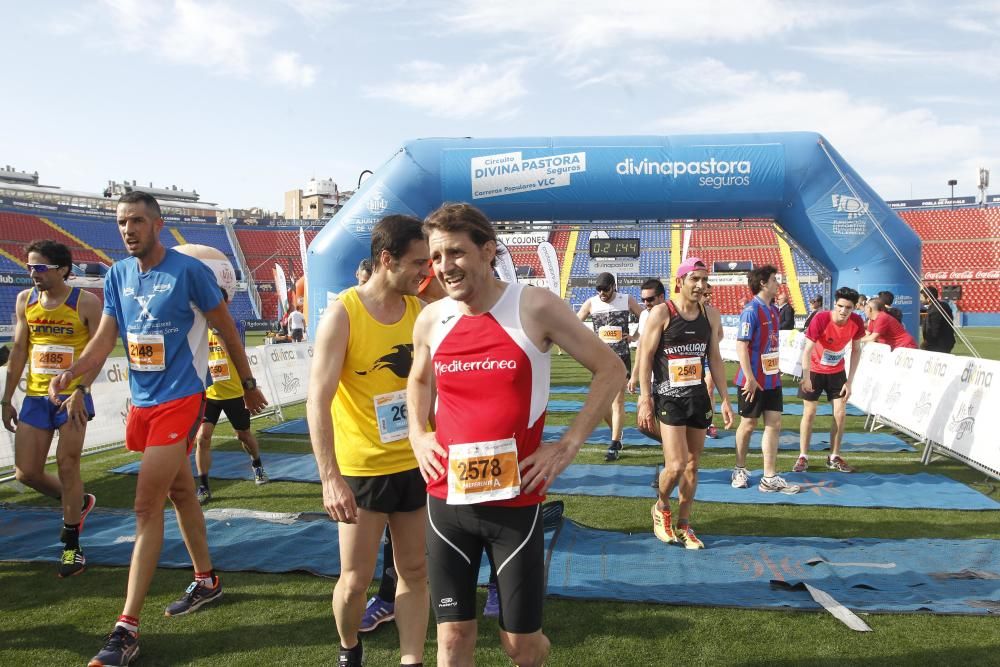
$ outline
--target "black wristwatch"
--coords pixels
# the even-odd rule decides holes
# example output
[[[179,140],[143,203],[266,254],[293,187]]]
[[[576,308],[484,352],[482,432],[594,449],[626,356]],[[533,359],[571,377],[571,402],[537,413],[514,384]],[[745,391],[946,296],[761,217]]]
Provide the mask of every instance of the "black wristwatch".
[[[81,384],[79,384],[75,387],[74,391],[79,391],[85,395],[90,395],[91,391],[90,391],[89,387],[86,386]]]
[[[257,388],[257,382],[255,378],[251,376],[251,377],[242,380],[241,384],[244,390],[249,391],[253,390]]]

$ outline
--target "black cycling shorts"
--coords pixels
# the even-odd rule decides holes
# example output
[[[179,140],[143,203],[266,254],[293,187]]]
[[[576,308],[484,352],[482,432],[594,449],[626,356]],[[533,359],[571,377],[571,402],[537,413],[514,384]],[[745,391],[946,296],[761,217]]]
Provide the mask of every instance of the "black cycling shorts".
[[[813,388],[812,392],[805,392],[800,386],[799,397],[807,401],[818,401],[820,396],[825,392],[828,400],[830,402],[839,397],[844,385],[846,384],[846,372],[842,370],[838,372],[829,374],[816,373],[812,370],[810,376]]]
[[[202,421],[216,425],[222,412],[224,412],[234,429],[239,431],[248,430],[251,425],[251,416],[245,405],[243,397],[220,400],[207,399]]]
[[[368,511],[389,514],[399,512],[409,512],[418,510],[426,504],[426,484],[418,468],[386,475],[366,476],[342,476],[354,494],[357,506]]]
[[[427,562],[430,585],[431,605],[438,623],[475,620],[477,612],[476,589],[484,547],[497,577],[497,588],[500,605],[499,626],[506,632],[521,634],[533,633],[541,629],[545,589],[544,556],[544,532],[541,505],[521,507],[502,507],[486,505],[449,505],[443,500],[428,495],[427,502]]]
[[[703,385],[701,391],[693,396],[675,397],[656,395],[654,402],[657,417],[661,423],[670,426],[684,426],[694,428],[704,429],[711,425],[714,414],[714,410],[710,399]]]
[[[738,388],[738,402],[739,414],[743,417],[758,419],[766,411],[773,411],[781,413],[783,410],[783,392],[781,386],[768,390],[758,389],[752,401],[747,400],[743,392],[742,388]]]

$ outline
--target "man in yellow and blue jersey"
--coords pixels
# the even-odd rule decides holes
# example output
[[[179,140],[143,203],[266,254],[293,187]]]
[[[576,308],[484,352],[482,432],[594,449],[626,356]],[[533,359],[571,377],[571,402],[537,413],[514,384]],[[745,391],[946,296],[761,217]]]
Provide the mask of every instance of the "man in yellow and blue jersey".
[[[27,247],[27,264],[34,286],[17,295],[15,333],[3,398],[0,402],[4,427],[15,433],[15,473],[18,480],[42,494],[62,500],[64,525],[61,538],[64,545],[58,576],[66,577],[82,573],[87,565],[79,541],[84,521],[96,502],[94,494],[84,494],[80,471],[80,458],[88,422],[95,415],[90,386],[99,371],[99,367],[71,382],[60,395],[64,398],[61,406],[54,405],[48,398],[49,380],[69,367],[80,354],[96,330],[101,314],[101,303],[95,295],[66,283],[72,268],[71,252],[64,244],[44,240],[34,242]],[[56,430],[60,433],[56,452],[58,476],[45,472],[44,466]],[[25,396],[18,413],[11,401],[26,364],[28,368]]]

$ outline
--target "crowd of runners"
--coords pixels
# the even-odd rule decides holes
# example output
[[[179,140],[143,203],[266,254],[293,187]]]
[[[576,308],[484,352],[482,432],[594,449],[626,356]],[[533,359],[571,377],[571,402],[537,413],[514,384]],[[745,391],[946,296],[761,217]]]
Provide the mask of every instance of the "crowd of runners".
[[[333,614],[340,643],[339,666],[363,665],[362,635],[393,619],[399,631],[400,665],[421,665],[431,609],[437,622],[437,664],[472,665],[477,637],[476,588],[484,552],[491,571],[485,615],[498,617],[501,647],[517,666],[544,664],[551,645],[541,629],[544,594],[543,505],[548,490],[602,419],[612,428],[607,462],[621,458],[626,392],[637,392],[637,427],[662,443],[664,462],[651,515],[655,537],[691,549],[705,548],[691,524],[699,461],[717,411],[728,429],[735,420],[719,345],[723,335],[720,312],[710,305],[709,267],[697,257],[685,259],[667,285],[653,277],[641,285],[641,303],[617,290],[612,274],[597,276],[596,293],[575,313],[550,290],[500,281],[494,274],[499,244],[492,224],[481,211],[462,203],[445,204],[422,220],[397,214],[385,217],[372,230],[370,258],[358,268],[358,285],[342,292],[316,325],[306,414],[326,511],[338,525],[341,572],[333,592]],[[195,571],[192,583],[164,614],[182,616],[222,598],[222,582],[213,569],[201,504],[209,500],[212,431],[221,413],[226,413],[246,453],[256,483],[268,482],[249,418],[267,407],[248,364],[241,333],[227,310],[231,288],[201,259],[160,244],[164,223],[155,198],[133,191],[118,200],[117,224],[129,257],[114,264],[105,280],[104,301],[66,283],[72,261],[67,247],[47,240],[29,246],[27,264],[35,286],[21,293],[2,409],[3,426],[16,433],[16,478],[63,504],[59,577],[78,575],[87,567],[80,534],[97,498],[83,489],[79,461],[87,424],[96,414],[89,387],[119,338],[127,350],[131,399],[125,445],[143,457],[135,494],[136,537],[122,612],[89,667],[128,665],[139,655],[140,618],[163,544],[164,502],[170,500]],[[747,274],[753,298],[742,311],[738,327],[737,412],[735,488],[752,485],[746,459],[752,432],[763,418],[764,473],[757,485],[760,492],[798,493],[775,469],[783,399],[778,357],[777,269],[763,265]],[[801,454],[794,470],[805,470],[817,401],[824,392],[834,411],[829,469],[852,471],[839,452],[848,400],[866,326],[856,312],[858,292],[841,287],[831,310],[818,312],[808,324],[803,355]],[[541,444],[550,387],[550,351],[557,346],[594,375],[586,400],[558,441]],[[378,594],[365,602],[381,547],[385,566]],[[44,472],[46,456],[58,430],[58,477]],[[12,405],[13,392],[27,365],[27,393],[18,413]],[[197,479],[190,473],[188,456],[196,446]],[[628,331],[631,316],[640,318],[636,335]],[[628,344],[639,341],[634,364]],[[676,487],[679,501],[672,509],[669,498]]]

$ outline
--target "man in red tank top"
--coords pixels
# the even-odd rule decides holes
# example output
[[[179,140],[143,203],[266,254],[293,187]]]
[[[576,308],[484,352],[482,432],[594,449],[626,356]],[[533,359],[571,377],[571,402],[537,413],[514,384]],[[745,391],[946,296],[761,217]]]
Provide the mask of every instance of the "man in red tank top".
[[[424,308],[414,327],[414,361],[407,387],[410,441],[428,488],[427,560],[432,604],[437,620],[438,664],[473,664],[477,635],[475,590],[483,548],[495,569],[500,603],[500,639],[505,652],[519,666],[543,665],[551,647],[541,628],[545,575],[543,534],[540,505],[554,479],[569,465],[587,437],[608,410],[621,385],[622,361],[592,332],[580,326],[568,305],[546,289],[505,283],[492,277],[497,251],[496,233],[487,217],[468,204],[446,204],[424,220],[435,274],[448,296]],[[593,386],[581,410],[559,442],[540,445],[549,391],[550,349],[556,344],[594,374]],[[428,423],[433,402],[436,432],[424,432],[422,425]]]

